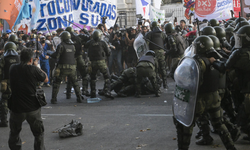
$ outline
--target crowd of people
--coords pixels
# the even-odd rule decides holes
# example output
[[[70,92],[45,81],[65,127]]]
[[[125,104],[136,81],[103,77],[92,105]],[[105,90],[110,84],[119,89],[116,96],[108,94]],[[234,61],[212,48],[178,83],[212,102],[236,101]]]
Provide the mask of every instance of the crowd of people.
[[[35,138],[35,149],[44,149],[43,138],[43,127],[42,122],[39,118],[41,115],[40,106],[36,99],[36,89],[40,89],[44,86],[48,87],[52,86],[51,104],[58,104],[57,95],[62,82],[67,82],[66,98],[70,100],[72,85],[76,94],[78,104],[82,103],[85,96],[96,99],[97,94],[113,99],[112,90],[122,97],[132,96],[139,97],[143,94],[154,94],[158,98],[161,93],[160,86],[168,90],[167,77],[174,79],[176,69],[181,59],[186,56],[194,57],[199,63],[201,72],[200,83],[194,123],[187,128],[174,117],[177,133],[179,150],[188,150],[193,127],[196,123],[200,129],[196,136],[198,145],[208,145],[212,144],[213,139],[210,135],[209,119],[215,131],[219,134],[227,150],[235,150],[234,143],[240,135],[239,126],[247,136],[243,138],[249,141],[250,133],[250,99],[249,94],[250,88],[249,71],[249,52],[250,30],[249,22],[244,18],[232,18],[227,21],[220,22],[214,19],[186,24],[186,20],[181,20],[180,24],[168,22],[161,23],[154,21],[145,20],[143,24],[128,28],[120,28],[117,24],[107,29],[105,22],[89,30],[84,29],[76,30],[70,27],[64,29],[60,28],[55,31],[46,33],[34,30],[27,34],[22,31],[15,32],[8,30],[2,34],[0,41],[0,76],[2,96],[0,106],[0,127],[8,127],[7,113],[11,109],[10,123],[11,132],[9,140],[10,149],[15,149],[19,147],[21,141],[19,135],[22,121],[26,119],[30,125]],[[139,57],[133,45],[135,40],[139,34],[142,34],[149,48],[143,56]],[[104,80],[104,86],[102,90],[96,91],[96,79],[102,73]],[[13,105],[18,102],[20,108]],[[144,26],[148,21],[150,26]],[[90,82],[90,91],[87,87]],[[80,88],[78,81],[82,83]],[[199,29],[199,25],[204,27]]]

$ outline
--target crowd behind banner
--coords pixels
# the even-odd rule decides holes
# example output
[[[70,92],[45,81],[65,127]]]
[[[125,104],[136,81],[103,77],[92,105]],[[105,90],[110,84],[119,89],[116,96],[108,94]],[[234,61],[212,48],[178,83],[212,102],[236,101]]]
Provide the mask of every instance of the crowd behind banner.
[[[139,97],[143,94],[153,94],[158,98],[162,91],[168,89],[167,80],[175,79],[175,72],[178,67],[179,62],[186,56],[192,57],[197,54],[194,58],[202,61],[201,66],[207,65],[206,71],[202,79],[204,84],[213,83],[212,87],[217,87],[217,83],[207,76],[211,64],[220,59],[225,64],[236,51],[244,46],[244,40],[249,41],[250,33],[246,31],[245,39],[238,32],[249,26],[249,18],[232,18],[227,21],[222,20],[218,21],[214,19],[208,20],[196,21],[189,24],[184,20],[181,19],[178,26],[176,19],[173,23],[166,21],[161,25],[161,20],[151,22],[148,20],[139,20],[138,25],[126,28],[121,28],[116,24],[108,29],[105,23],[106,18],[102,18],[102,22],[95,27],[90,28],[89,30],[83,29],[76,30],[69,26],[65,29],[59,28],[55,31],[44,34],[43,32],[33,29],[30,34],[26,34],[22,31],[12,32],[10,29],[1,35],[0,44],[0,49],[1,59],[5,58],[7,50],[6,43],[12,42],[17,45],[16,52],[20,54],[27,49],[31,49],[34,53],[34,59],[38,61],[38,65],[47,75],[49,79],[47,83],[41,82],[37,83],[37,89],[52,86],[52,93],[51,104],[57,104],[60,100],[57,96],[61,82],[67,83],[66,98],[71,99],[71,88],[73,84],[75,90],[78,103],[83,103],[84,97],[96,98],[100,96],[104,96],[113,99],[117,96],[123,97],[132,96]],[[242,94],[241,84],[244,83],[240,77],[230,76],[232,72],[220,71],[221,64],[218,70],[230,80],[225,80],[223,87],[212,92],[216,95],[219,91],[221,102],[216,100],[216,108],[209,107],[211,104],[204,104],[207,109],[203,114],[199,114],[195,119],[193,124],[187,128],[183,126],[177,118],[173,118],[178,132],[178,143],[179,149],[188,149],[193,125],[196,123],[201,130],[197,134],[197,145],[209,145],[214,141],[210,135],[210,128],[207,122],[210,118],[215,131],[219,133],[227,149],[234,150],[234,143],[239,137],[240,132],[238,126],[242,127],[242,133],[249,135],[244,139],[249,140],[250,132],[250,113],[247,112],[248,108],[240,97],[249,98],[249,94]],[[134,42],[140,32],[143,36],[149,48],[146,50],[144,55],[138,57],[137,52],[134,48]],[[104,88],[96,92],[96,76],[101,76],[100,72],[104,77]],[[8,126],[6,116],[8,115],[1,113],[1,126]],[[79,91],[78,83],[75,82],[74,75],[77,75],[77,80],[82,82],[82,90]],[[241,77],[245,77],[248,68],[246,72],[240,67]],[[247,85],[243,92],[248,93],[250,89]],[[248,44],[242,52],[249,51],[249,46]],[[226,116],[221,116],[220,111],[225,111]],[[218,114],[212,114],[213,109],[219,112]],[[206,87],[198,90],[207,92]],[[238,71],[237,65],[232,70]],[[212,41],[210,44],[206,45],[207,41]],[[110,93],[114,90],[116,95]],[[242,110],[243,105],[247,108]],[[67,75],[69,78],[62,78]],[[150,23],[150,27],[145,25]],[[70,55],[65,55],[68,51]],[[225,68],[233,64],[228,64]],[[247,120],[247,124],[242,122]],[[210,54],[211,50],[215,50]],[[200,117],[202,115],[207,117]]]

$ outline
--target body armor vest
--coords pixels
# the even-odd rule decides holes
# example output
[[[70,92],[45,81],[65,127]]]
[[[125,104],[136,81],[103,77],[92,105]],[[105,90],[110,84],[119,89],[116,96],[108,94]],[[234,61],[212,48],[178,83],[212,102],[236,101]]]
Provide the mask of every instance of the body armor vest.
[[[94,42],[91,42],[88,52],[88,56],[91,62],[92,61],[103,60],[107,57],[106,56],[105,52],[102,46],[102,44],[99,40],[99,42],[92,41]]]
[[[162,47],[164,47],[164,42],[162,36],[162,32],[158,31],[159,32],[153,32],[152,30],[151,38],[152,42],[153,42],[158,45]],[[162,49],[157,46],[151,43],[149,43],[149,49],[151,50],[153,50]]]
[[[211,66],[206,64],[206,71],[204,72],[203,77],[203,84],[199,87],[199,91],[197,92],[202,93],[214,92],[217,91],[219,88],[219,83],[218,85],[220,77],[218,76],[220,76],[219,71],[218,71]],[[202,58],[202,60],[206,63],[205,58]]]
[[[21,62],[20,61],[20,57],[17,55],[8,55],[10,56],[5,56],[4,58],[5,64],[3,69],[4,71],[3,75],[3,79],[9,79],[9,70],[11,65],[17,63]]]
[[[75,53],[74,49],[75,49],[73,45],[65,44],[66,43],[61,43],[63,46],[63,51],[59,59],[58,64],[65,64],[74,65],[76,64],[75,59]]]
[[[138,62],[138,63],[141,62],[149,62],[153,64],[154,65],[155,65],[155,61],[153,56],[149,55],[144,55],[146,56],[142,56]]]

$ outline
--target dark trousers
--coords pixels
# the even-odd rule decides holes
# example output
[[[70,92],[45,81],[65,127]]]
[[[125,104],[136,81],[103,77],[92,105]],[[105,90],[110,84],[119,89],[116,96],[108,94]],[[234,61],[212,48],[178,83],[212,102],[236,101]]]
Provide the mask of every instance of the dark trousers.
[[[26,120],[29,124],[34,137],[35,137],[34,144],[34,150],[45,150],[44,143],[44,128],[41,116],[41,109],[37,109],[37,110],[31,112],[25,113],[15,113],[11,111],[10,114],[9,125],[10,123],[10,131],[8,143],[11,150],[21,150],[22,142],[19,134],[20,134],[22,127],[22,122]]]

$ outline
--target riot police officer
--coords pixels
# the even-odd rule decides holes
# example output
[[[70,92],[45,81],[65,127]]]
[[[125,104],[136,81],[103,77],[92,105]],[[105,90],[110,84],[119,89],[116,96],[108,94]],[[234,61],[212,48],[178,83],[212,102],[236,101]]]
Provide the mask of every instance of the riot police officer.
[[[159,67],[159,71],[158,71],[162,78],[163,82],[163,86],[165,89],[168,88],[167,83],[167,74],[166,70],[165,55],[165,51],[157,46],[149,42],[148,45],[149,45],[149,49],[154,51],[155,53],[156,58],[158,62]],[[150,25],[151,31],[146,34],[145,37],[147,39],[153,42],[161,47],[164,47],[164,43],[166,39],[166,35],[158,28],[157,23],[156,21],[152,21]]]
[[[140,58],[137,64],[136,69],[136,93],[135,97],[140,98],[141,92],[141,84],[143,77],[148,77],[152,85],[155,92],[155,96],[158,97],[160,96],[159,92],[159,88],[156,79],[158,68],[158,63],[155,58],[155,52],[151,50],[148,50],[145,55]]]
[[[7,42],[4,47],[5,52],[4,53],[0,60],[0,72],[1,90],[2,94],[0,104],[0,118],[1,120],[0,127],[7,127],[8,125],[7,116],[8,112],[8,108],[7,103],[8,105],[8,100],[11,94],[10,84],[9,77],[9,70],[11,65],[20,62],[20,59],[18,53],[16,52],[17,48],[14,42]]]
[[[213,27],[209,26],[205,26],[207,27],[203,27],[200,32],[201,35],[212,35],[216,36],[216,31]]]
[[[55,58],[58,60],[56,68],[54,74],[55,79],[53,80],[52,95],[51,103],[53,104],[57,104],[57,95],[59,91],[60,85],[62,80],[67,76],[73,85],[77,98],[77,102],[80,103],[82,102],[82,97],[80,91],[80,90],[76,77],[76,67],[75,50],[74,43],[72,42],[70,33],[66,31],[64,31],[60,34],[61,40],[62,41],[57,47],[56,52],[51,55],[51,57]]]
[[[198,94],[196,98],[195,116],[194,121],[196,120],[196,117],[200,116],[205,111],[209,113],[211,123],[216,130],[219,131],[219,135],[221,139],[227,150],[236,150],[236,149],[228,131],[225,125],[223,124],[220,109],[220,97],[218,92],[219,72],[211,66],[208,56],[214,52],[213,41],[207,36],[199,36],[194,42],[195,52],[196,50],[196,55],[193,57],[198,63],[200,71],[200,78],[198,90]],[[194,125],[194,123],[187,127],[185,126],[174,118],[174,122],[176,126],[177,130],[177,136],[178,148],[182,150],[187,150],[189,147],[192,133]]]
[[[249,79],[250,71],[250,63],[249,59],[250,49],[249,45],[250,39],[250,26],[249,25],[242,27],[236,32],[235,43],[235,49],[230,56],[230,58],[224,63],[220,61],[217,61],[213,58],[210,59],[210,61],[216,69],[221,70],[219,71],[224,72],[228,69],[235,69],[235,73],[237,78],[238,78],[238,82],[240,90],[244,95],[244,100],[241,106],[240,107],[238,115],[238,120],[240,120],[236,123],[240,126],[241,126],[241,130],[245,133],[250,137],[250,85],[250,77]]]
[[[222,49],[226,52],[230,53],[230,50],[233,48],[231,46],[226,39],[226,33],[224,29],[218,26],[214,27],[214,28],[216,32],[216,37],[220,40],[221,46]]]
[[[164,26],[165,30],[166,35],[167,34],[166,46],[168,51],[166,53],[172,60],[170,70],[170,76],[173,77],[174,72],[178,64],[179,60],[183,57],[184,51],[186,47],[185,41],[184,40],[180,35],[176,33],[174,29],[174,25],[171,23],[169,23]]]
[[[102,40],[103,33],[101,30],[97,29],[93,32],[92,37],[94,39],[89,40],[86,44],[85,47],[88,48],[88,55],[89,59],[91,62],[91,66],[92,70],[90,74],[91,80],[90,87],[91,85],[91,98],[95,98],[96,96],[96,76],[99,69],[102,74],[103,74],[104,78],[104,85],[103,92],[105,96],[109,97],[111,96],[110,89],[110,76],[109,71],[107,65],[105,61],[106,57],[109,57],[111,52],[107,44],[104,40]]]
[[[84,60],[83,59],[83,54],[82,43],[86,43],[90,38],[90,36],[88,32],[84,29],[81,31],[84,31],[85,34],[81,34],[81,36],[79,36],[74,33],[74,29],[72,27],[68,27],[64,30],[67,31],[71,34],[71,39],[74,43],[75,49],[76,49],[75,56],[77,64],[77,69],[80,73],[82,78],[82,94],[84,95],[88,95],[87,86],[88,86],[87,71],[87,67]],[[71,89],[72,85],[70,79],[67,83],[67,91],[66,96],[68,100],[71,96]]]

